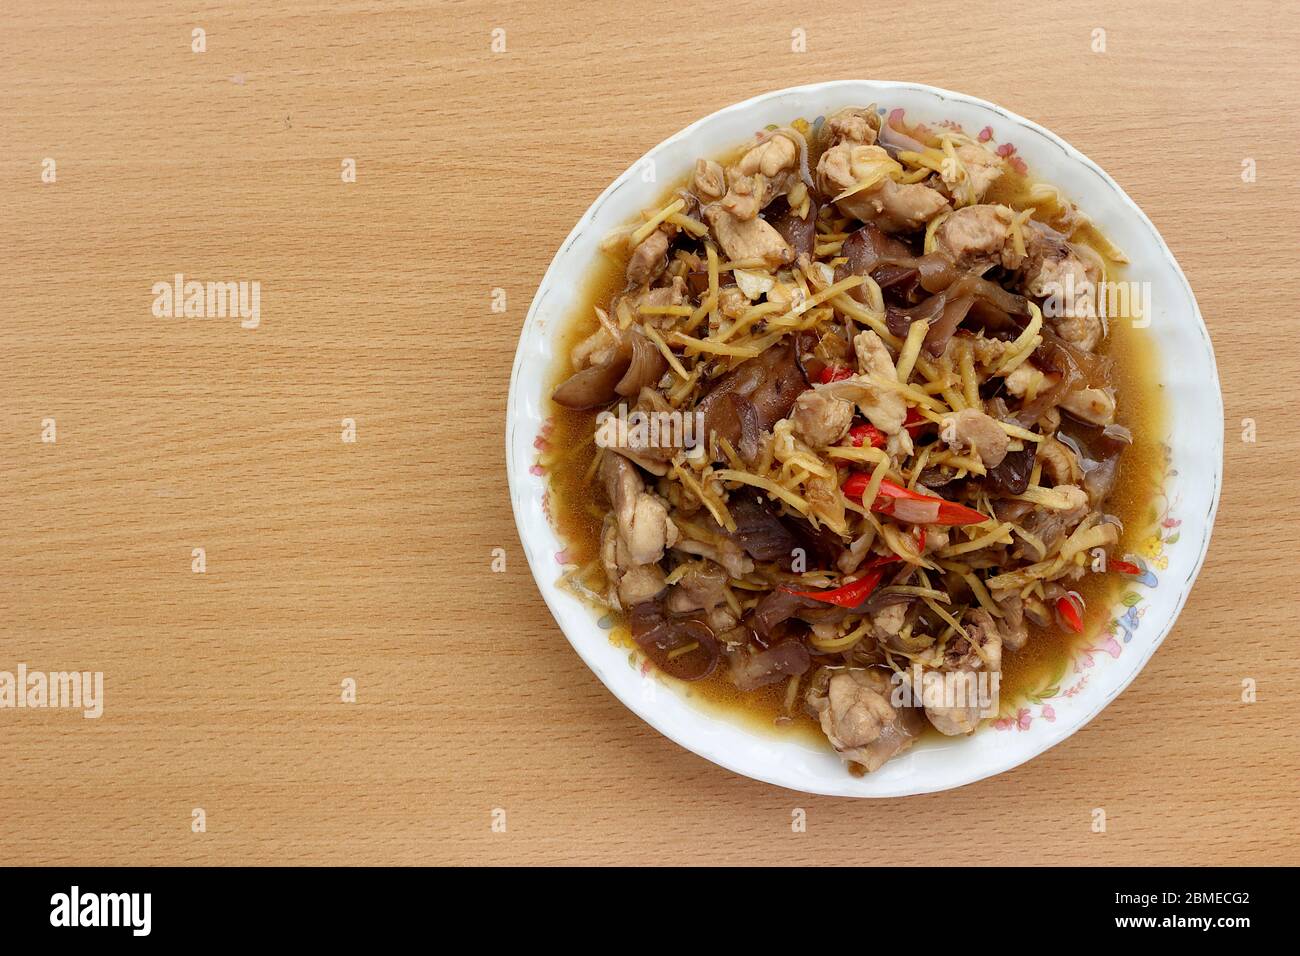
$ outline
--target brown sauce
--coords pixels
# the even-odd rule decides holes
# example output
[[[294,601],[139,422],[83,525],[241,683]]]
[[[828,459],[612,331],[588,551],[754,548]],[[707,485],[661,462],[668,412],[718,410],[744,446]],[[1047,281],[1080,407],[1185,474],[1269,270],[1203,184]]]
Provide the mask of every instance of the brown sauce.
[[[1164,401],[1150,336],[1122,316],[1109,318],[1109,334],[1100,351],[1114,359],[1117,388],[1117,422],[1131,429],[1135,440],[1121,457],[1117,480],[1105,509],[1122,521],[1124,530],[1114,555],[1138,552],[1150,536],[1155,517],[1153,501],[1163,479],[1165,423]],[[598,410],[575,411],[550,403],[552,426],[543,460],[549,479],[549,511],[566,547],[566,562],[582,566],[598,564],[600,531],[606,503],[598,479],[589,479],[596,448],[592,439]],[[1108,622],[1126,578],[1116,574],[1089,574],[1073,586],[1086,602],[1083,633],[1076,635],[1053,629],[1030,628],[1029,640],[1021,652],[1004,652],[1000,694],[1003,713],[1011,712],[1028,697],[1060,683],[1076,650],[1094,641]],[[721,665],[710,678],[688,684],[660,675],[698,705],[755,728],[825,744],[813,720],[797,705],[790,720],[785,715],[786,681],[743,694],[729,682]],[[604,308],[624,287],[625,261],[603,254],[593,267],[582,301],[566,324],[549,385],[557,385],[571,373],[568,356],[573,346],[597,329],[596,307]],[[990,189],[984,201],[1024,209],[1033,180],[1010,171]],[[1086,224],[1072,236],[1072,241],[1085,242],[1104,254],[1106,243]],[[1052,226],[1062,210],[1037,199],[1034,218]],[[632,650],[634,646],[628,630],[615,620],[609,639]],[[1107,259],[1109,279],[1142,278],[1125,274],[1123,267]],[[594,590],[603,591],[603,574],[596,569],[585,580]],[[664,193],[665,198],[684,184],[678,183]]]

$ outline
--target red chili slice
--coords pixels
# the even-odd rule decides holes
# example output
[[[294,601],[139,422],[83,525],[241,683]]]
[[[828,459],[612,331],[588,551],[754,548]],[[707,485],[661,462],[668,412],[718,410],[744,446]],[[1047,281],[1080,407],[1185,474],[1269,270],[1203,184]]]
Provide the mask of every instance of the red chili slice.
[[[873,511],[891,516],[905,523],[920,524],[961,525],[982,523],[988,520],[986,516],[975,510],[937,496],[917,493],[886,479],[881,482],[878,495],[869,507]],[[855,472],[844,482],[843,491],[847,497],[861,499],[870,482],[871,474],[864,472]]]
[[[883,432],[870,423],[864,423],[852,427],[848,434],[854,447],[861,447],[865,444],[877,448],[882,447],[886,444],[887,438]]]
[[[866,572],[853,581],[830,590],[812,591],[798,591],[788,588],[783,589],[794,595],[847,608],[857,608],[866,600],[879,584],[883,576],[885,566],[900,560],[897,556],[886,556],[874,560],[866,566]]]
[[[1110,559],[1107,563],[1107,569],[1119,573],[1136,576],[1140,576],[1144,573],[1141,568],[1134,564],[1126,561]]]
[[[1055,607],[1068,628],[1076,633],[1082,633],[1084,629],[1080,605],[1072,594],[1068,594],[1058,599]]]

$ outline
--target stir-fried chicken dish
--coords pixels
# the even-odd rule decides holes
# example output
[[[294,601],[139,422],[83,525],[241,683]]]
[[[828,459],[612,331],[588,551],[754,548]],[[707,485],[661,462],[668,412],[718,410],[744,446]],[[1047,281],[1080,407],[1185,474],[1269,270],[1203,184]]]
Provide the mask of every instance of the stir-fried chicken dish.
[[[1108,505],[1131,433],[1115,419],[1123,393],[1105,349],[1109,330],[1098,294],[1114,249],[1098,251],[1073,228],[1088,221],[1073,205],[1049,223],[988,196],[1016,159],[983,134],[916,125],[871,106],[764,131],[726,163],[701,157],[689,181],[606,243],[626,264],[626,286],[596,310],[599,326],[572,348],[570,372],[552,396],[564,408],[598,411],[588,478],[601,514],[598,584],[588,593],[625,623],[637,645],[664,673],[683,680],[724,679],[744,694],[780,683],[788,705],[814,719],[832,748],[858,770],[873,770],[909,748],[929,726],[946,735],[967,735],[999,711],[998,685],[1005,655],[1083,629],[1081,581],[1092,574],[1137,573],[1118,551],[1123,526]]]

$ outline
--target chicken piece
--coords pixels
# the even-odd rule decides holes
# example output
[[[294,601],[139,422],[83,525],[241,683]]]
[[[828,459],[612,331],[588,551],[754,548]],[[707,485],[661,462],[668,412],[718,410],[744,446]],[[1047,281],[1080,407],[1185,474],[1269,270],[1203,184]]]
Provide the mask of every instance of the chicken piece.
[[[1070,391],[1062,399],[1060,405],[1066,411],[1086,422],[1101,426],[1112,424],[1115,419],[1116,404],[1113,395],[1107,390],[1095,388],[1084,388]]]
[[[972,340],[973,353],[976,365],[983,370],[991,371],[999,367],[1011,350],[1011,343],[1003,340],[985,338],[981,333]]]
[[[666,505],[655,496],[645,491],[643,481],[636,469],[626,458],[618,455],[605,455],[601,463],[601,474],[617,525],[620,542],[626,549],[630,565],[654,564],[662,558],[664,548],[675,543],[678,536],[677,528],[668,515]]]
[[[910,454],[911,443],[907,442],[905,447],[896,442],[892,443],[888,439],[902,438],[908,434],[901,428],[906,419],[906,404],[901,395],[886,386],[878,385],[862,374],[826,384],[824,388],[826,393],[853,403],[870,422],[887,435],[887,451],[893,456],[900,452]]]
[[[959,164],[944,163],[941,179],[954,197],[958,197],[968,206],[980,202],[991,184],[1003,175],[1005,168],[1003,159],[984,147],[974,144],[966,144],[956,148],[955,153]]]
[[[740,173],[747,176],[759,173],[768,179],[772,179],[782,172],[796,168],[799,154],[799,146],[786,135],[778,133],[770,136],[763,142],[750,149],[737,164],[737,168]]]
[[[1027,645],[1029,638],[1029,623],[1025,611],[1025,603],[1019,594],[1013,592],[998,602],[1005,616],[997,623],[1004,651],[1019,652]]]
[[[1070,245],[1066,236],[1042,222],[1030,219],[1026,224],[1024,236],[1027,252],[1021,275],[1022,286],[1028,284],[1041,270],[1046,259],[1057,260],[1067,257],[1070,253]]]
[[[716,202],[705,207],[703,215],[712,228],[716,239],[728,258],[733,261],[760,261],[770,269],[789,263],[794,259],[793,250],[773,227],[760,217],[747,220],[739,220]]]
[[[987,698],[981,694],[978,670],[968,668],[945,666],[940,668],[923,670],[915,667],[905,674],[912,691],[913,700],[923,705],[925,714],[932,726],[945,736],[961,736],[971,734],[978,728]],[[968,621],[965,626],[968,633],[984,641],[984,635]],[[961,642],[963,648],[969,647],[964,638],[953,638],[953,642]],[[920,686],[915,685],[919,674]]]
[[[665,548],[673,545],[679,535],[662,501],[645,490],[644,482],[635,466],[619,455],[606,455],[601,462],[601,478],[611,505],[611,514],[607,516],[602,532],[601,556],[611,588],[611,603],[621,607],[630,607],[655,597],[665,589],[665,574],[658,564]]]
[[[950,208],[948,200],[935,190],[921,183],[900,184],[886,178],[877,189],[868,191],[861,195],[869,210],[875,210],[870,220],[883,230],[889,232],[906,232],[923,228],[929,221]]]
[[[1005,377],[1005,384],[1008,392],[1014,396],[1028,400],[1029,397],[1040,393],[1052,383],[1049,377],[1030,362],[1026,361],[1017,367]]]
[[[575,372],[589,367],[603,365],[611,359],[620,346],[620,340],[613,335],[603,320],[601,327],[580,342],[572,349],[570,357]],[[598,310],[604,319],[603,310]]]
[[[802,140],[796,141],[797,132],[780,131],[764,135],[765,139],[750,149],[735,166],[727,171],[727,180],[734,191],[740,179],[749,178],[751,182],[750,192],[757,197],[757,209],[766,208],[774,199],[789,193],[801,177],[799,157],[805,146]]]
[[[669,473],[671,457],[676,453],[671,449],[654,447],[641,449],[632,447],[622,436],[630,432],[614,419],[614,424],[620,436],[615,442],[606,446],[608,451],[620,455],[654,476],[661,477]]]
[[[1016,212],[1006,205],[971,205],[953,212],[939,224],[934,233],[936,248],[954,261],[960,269],[982,271],[997,265],[1010,269],[1018,269],[1024,258],[1016,253],[1009,232]]]
[[[1028,630],[1024,613],[1024,603],[1019,593],[1011,590],[1004,596],[996,596],[995,599],[1003,613],[1003,617],[996,623],[1003,649],[1015,652],[1023,649],[1028,639]]]
[[[673,587],[666,601],[666,608],[669,612],[679,614],[695,610],[709,610],[726,603],[728,590],[728,575],[722,567],[712,561],[704,560],[692,564]]]
[[[775,285],[775,279],[768,273],[735,268],[732,272],[737,286],[750,302],[755,302],[764,297]]]
[[[597,443],[609,451],[622,455],[644,470],[657,477],[667,474],[672,460],[680,451],[693,449],[702,441],[702,437],[687,433],[684,429],[661,428],[657,429],[641,428],[636,424],[635,413],[641,413],[643,422],[652,422],[654,415],[670,414],[675,410],[666,398],[652,386],[642,386],[630,416],[622,417],[612,415],[602,418],[598,415]]]
[[[616,608],[629,608],[657,597],[666,587],[665,574],[657,564],[636,565],[631,562],[617,528],[617,523],[612,515],[607,515],[602,531],[601,546],[601,559],[610,587],[609,602]]]
[[[879,382],[897,380],[897,371],[884,343],[874,331],[864,330],[856,336],[853,343],[862,374],[822,386],[823,392],[855,403],[872,424],[890,436],[899,435],[907,416],[907,405],[901,393]]]
[[[796,399],[790,418],[792,429],[795,436],[814,449],[822,449],[835,444],[843,438],[851,426],[854,414],[854,405],[848,401],[827,393],[824,386],[814,386]]]
[[[1002,463],[1008,451],[1010,440],[1007,434],[993,418],[983,412],[973,408],[966,408],[944,418],[939,435],[951,448],[958,449],[975,450],[986,468],[992,468]]]
[[[1082,478],[1082,472],[1074,452],[1061,442],[1053,438],[1038,444],[1036,456],[1042,467],[1042,474],[1048,478],[1053,485],[1077,485]]]
[[[876,143],[880,120],[874,110],[848,107],[840,110],[825,119],[821,133],[828,143],[838,143],[846,140],[856,144],[872,145]]]
[[[620,520],[620,532],[625,538],[631,560],[638,564],[654,563],[662,558],[664,548],[676,541],[676,529],[667,512],[666,506],[656,497],[647,493],[639,493],[629,519]]]
[[[1039,274],[1035,287],[1045,291],[1050,300],[1044,305],[1044,316],[1050,320],[1057,333],[1068,342],[1084,350],[1093,351],[1104,336],[1104,325],[1096,310],[1097,287],[1083,263],[1077,259],[1067,259],[1056,263],[1049,262]],[[1053,305],[1059,299],[1061,306]]]
[[[618,588],[619,601],[622,607],[633,607],[637,604],[654,599],[666,588],[664,571],[656,564],[631,566],[619,577]]]
[[[1073,244],[1046,226],[1033,222],[1033,228],[1027,232],[1027,254],[1021,271],[1021,288],[1028,296],[1045,299],[1042,309],[1044,317],[1051,323],[1057,334],[1073,345],[1089,351],[1094,350],[1103,337],[1105,329],[1097,310],[1098,285],[1102,278],[1097,264],[1081,255]]]
[[[838,200],[835,205],[844,214],[875,225],[886,232],[910,231],[923,227],[930,219],[951,208],[946,197],[924,184],[899,184],[886,175],[874,185]],[[874,175],[881,165],[892,161],[881,147],[859,145],[845,142],[825,150],[817,166],[817,185],[822,192],[834,198]]]
[[[1063,248],[1042,243],[1033,244],[1028,254],[1021,287],[1031,296],[1043,298],[1054,297],[1054,301],[1043,312],[1051,317],[1083,315],[1096,316],[1096,284],[1101,278],[1094,264],[1086,262],[1075,252],[1073,246],[1067,242]]]
[[[741,546],[729,537],[713,520],[709,517],[706,521],[695,520],[678,522],[678,538],[672,546],[674,550],[704,558],[722,566],[732,578],[742,578],[754,571],[754,563]]]
[[[679,306],[687,303],[687,287],[684,279],[680,276],[674,276],[668,285],[645,289],[630,294],[620,301],[626,301],[632,315],[644,324],[657,326],[665,322],[665,317],[657,315],[645,315],[640,313],[641,307],[662,307]],[[614,308],[617,315],[618,302]]]
[[[886,644],[895,650],[900,649],[895,642],[906,620],[911,601],[897,601],[888,604],[871,613],[872,635],[880,642]]]
[[[760,174],[752,176],[739,176],[734,178],[726,195],[720,202],[720,206],[737,220],[746,221],[753,220],[761,210],[766,189],[766,182]]]
[[[898,381],[898,369],[894,368],[893,359],[889,357],[889,350],[879,335],[866,328],[853,337],[853,354],[858,356],[858,367],[864,375],[872,375],[889,380]]]
[[[952,639],[945,650],[943,668],[947,670],[967,669],[972,670],[984,669],[993,672],[1001,672],[1001,641],[998,635],[995,620],[984,608],[974,608],[968,612],[965,628],[971,640],[959,637]]]
[[[851,672],[832,676],[827,687],[826,705],[818,709],[822,728],[835,749],[841,753],[852,748],[862,747],[876,740],[897,715],[886,698],[852,676]]]
[[[1101,426],[1112,424],[1115,420],[1116,405],[1114,397],[1109,389],[1085,388],[1069,390],[1060,400],[1060,407],[1082,421]],[[1028,400],[1056,384],[1060,377],[1055,373],[1045,373],[1029,362],[1024,362],[1005,377],[1006,390],[1014,396]],[[1057,413],[1052,426],[1047,431],[1054,432],[1059,424],[1059,413]],[[1055,410],[1049,410],[1046,414],[1049,418]]]
[[[726,540],[712,543],[689,537],[680,537],[673,546],[675,550],[705,558],[722,565],[734,577],[743,577],[753,572],[754,568],[753,562],[737,544]]]
[[[822,154],[818,162],[815,174],[815,184],[823,195],[833,198],[851,188],[861,181],[879,165],[890,161],[888,154],[880,147],[855,144],[851,142],[842,142],[827,148]]]
[[[724,171],[721,165],[713,160],[698,159],[695,168],[692,185],[693,190],[698,197],[707,202],[711,202],[721,199],[726,191],[726,183]]]
[[[626,271],[626,277],[632,285],[648,285],[662,273],[667,265],[667,253],[672,239],[664,229],[658,229],[653,232],[636,247],[629,260]]]
[[[859,332],[854,338],[853,344],[860,370],[864,374],[873,375],[885,379],[897,380],[897,371],[888,349],[878,334],[870,329]]]
[[[998,711],[998,687],[1000,682],[1002,641],[992,617],[982,609],[970,612],[964,626],[969,639],[958,636],[952,639],[945,651],[941,669],[926,671],[922,676],[921,698],[931,724],[944,735],[957,736],[973,733],[982,719],[996,715]]]
[[[637,498],[644,492],[644,482],[635,468],[630,463],[607,455],[600,464],[600,475],[613,513],[620,523],[620,530],[630,526]]]
[[[709,313],[709,335],[715,335],[730,322],[734,322],[742,316],[751,306],[750,300],[738,286],[733,284],[721,287],[719,291],[718,308]]]
[[[750,307],[750,300],[737,285],[726,285],[719,290],[719,296],[718,307],[723,316],[734,321],[742,316]]]
[[[1072,412],[1079,419],[1101,425],[1110,424],[1114,419],[1114,400],[1107,391],[1083,388],[1069,391],[1059,399],[1060,407]],[[1010,394],[1028,401],[1057,384],[1060,375],[1053,373],[1045,373],[1026,361],[1005,377],[1005,384]],[[1043,434],[1055,434],[1059,428],[1061,417],[1059,408],[1053,407],[1043,411],[1038,420]]]
[[[896,709],[889,703],[890,681],[880,671],[854,669],[831,674],[828,681],[813,679],[807,697],[808,708],[818,717],[820,725],[828,740],[843,760],[860,764],[869,771],[877,769],[892,757],[908,749],[914,742],[923,724],[915,710],[907,707]]]

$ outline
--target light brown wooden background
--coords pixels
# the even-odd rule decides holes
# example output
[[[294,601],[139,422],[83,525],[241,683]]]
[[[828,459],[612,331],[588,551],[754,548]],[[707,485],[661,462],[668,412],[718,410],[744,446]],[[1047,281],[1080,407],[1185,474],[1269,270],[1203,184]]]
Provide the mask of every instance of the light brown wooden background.
[[[0,711],[0,863],[975,862],[1208,863],[1297,862],[1297,515],[1296,340],[1300,17],[1291,6],[1256,0],[1135,4],[837,3],[814,15],[785,4],[717,5],[521,3],[167,3],[5,0],[0,30],[0,667],[103,670],[108,701],[98,722],[63,711]],[[508,505],[501,438],[509,370],[523,314],[555,248],[598,191],[649,147],[699,116],[764,90],[844,76],[913,79],[981,95],[1051,126],[1108,169],[1153,218],[1187,271],[1215,340],[1227,413],[1225,491],[1209,560],[1176,630],[1133,686],[1086,729],[1028,766],[955,792],[884,803],[799,796],[736,777],[680,749],[633,718],[584,668],[546,612],[524,562]],[[193,278],[261,281],[263,323],[152,318],[150,286],[180,271]],[[1259,681],[1259,703],[1238,702],[1243,677]],[[358,680],[359,704],[338,702],[344,677]],[[357,419],[357,444],[340,441],[341,418]],[[489,572],[494,547],[507,549],[508,573]],[[808,833],[791,833],[792,808],[807,809]],[[57,419],[57,444],[38,441],[45,417]],[[508,53],[489,52],[494,27],[506,29]],[[508,313],[490,311],[494,287],[508,290]],[[1258,443],[1239,440],[1244,417],[1258,422]],[[207,30],[207,53],[191,53],[192,28]],[[194,547],[206,548],[207,574],[190,572]],[[357,183],[340,182],[343,158],[356,158]],[[508,832],[490,832],[494,807],[507,810]],[[1106,834],[1089,830],[1094,807],[1108,813]],[[207,811],[207,833],[190,832],[194,807]],[[57,183],[40,182],[44,158],[57,160]],[[1240,180],[1243,158],[1257,161],[1258,182]],[[807,31],[807,53],[791,52],[793,29]],[[1090,49],[1097,27],[1106,29],[1106,53]]]

